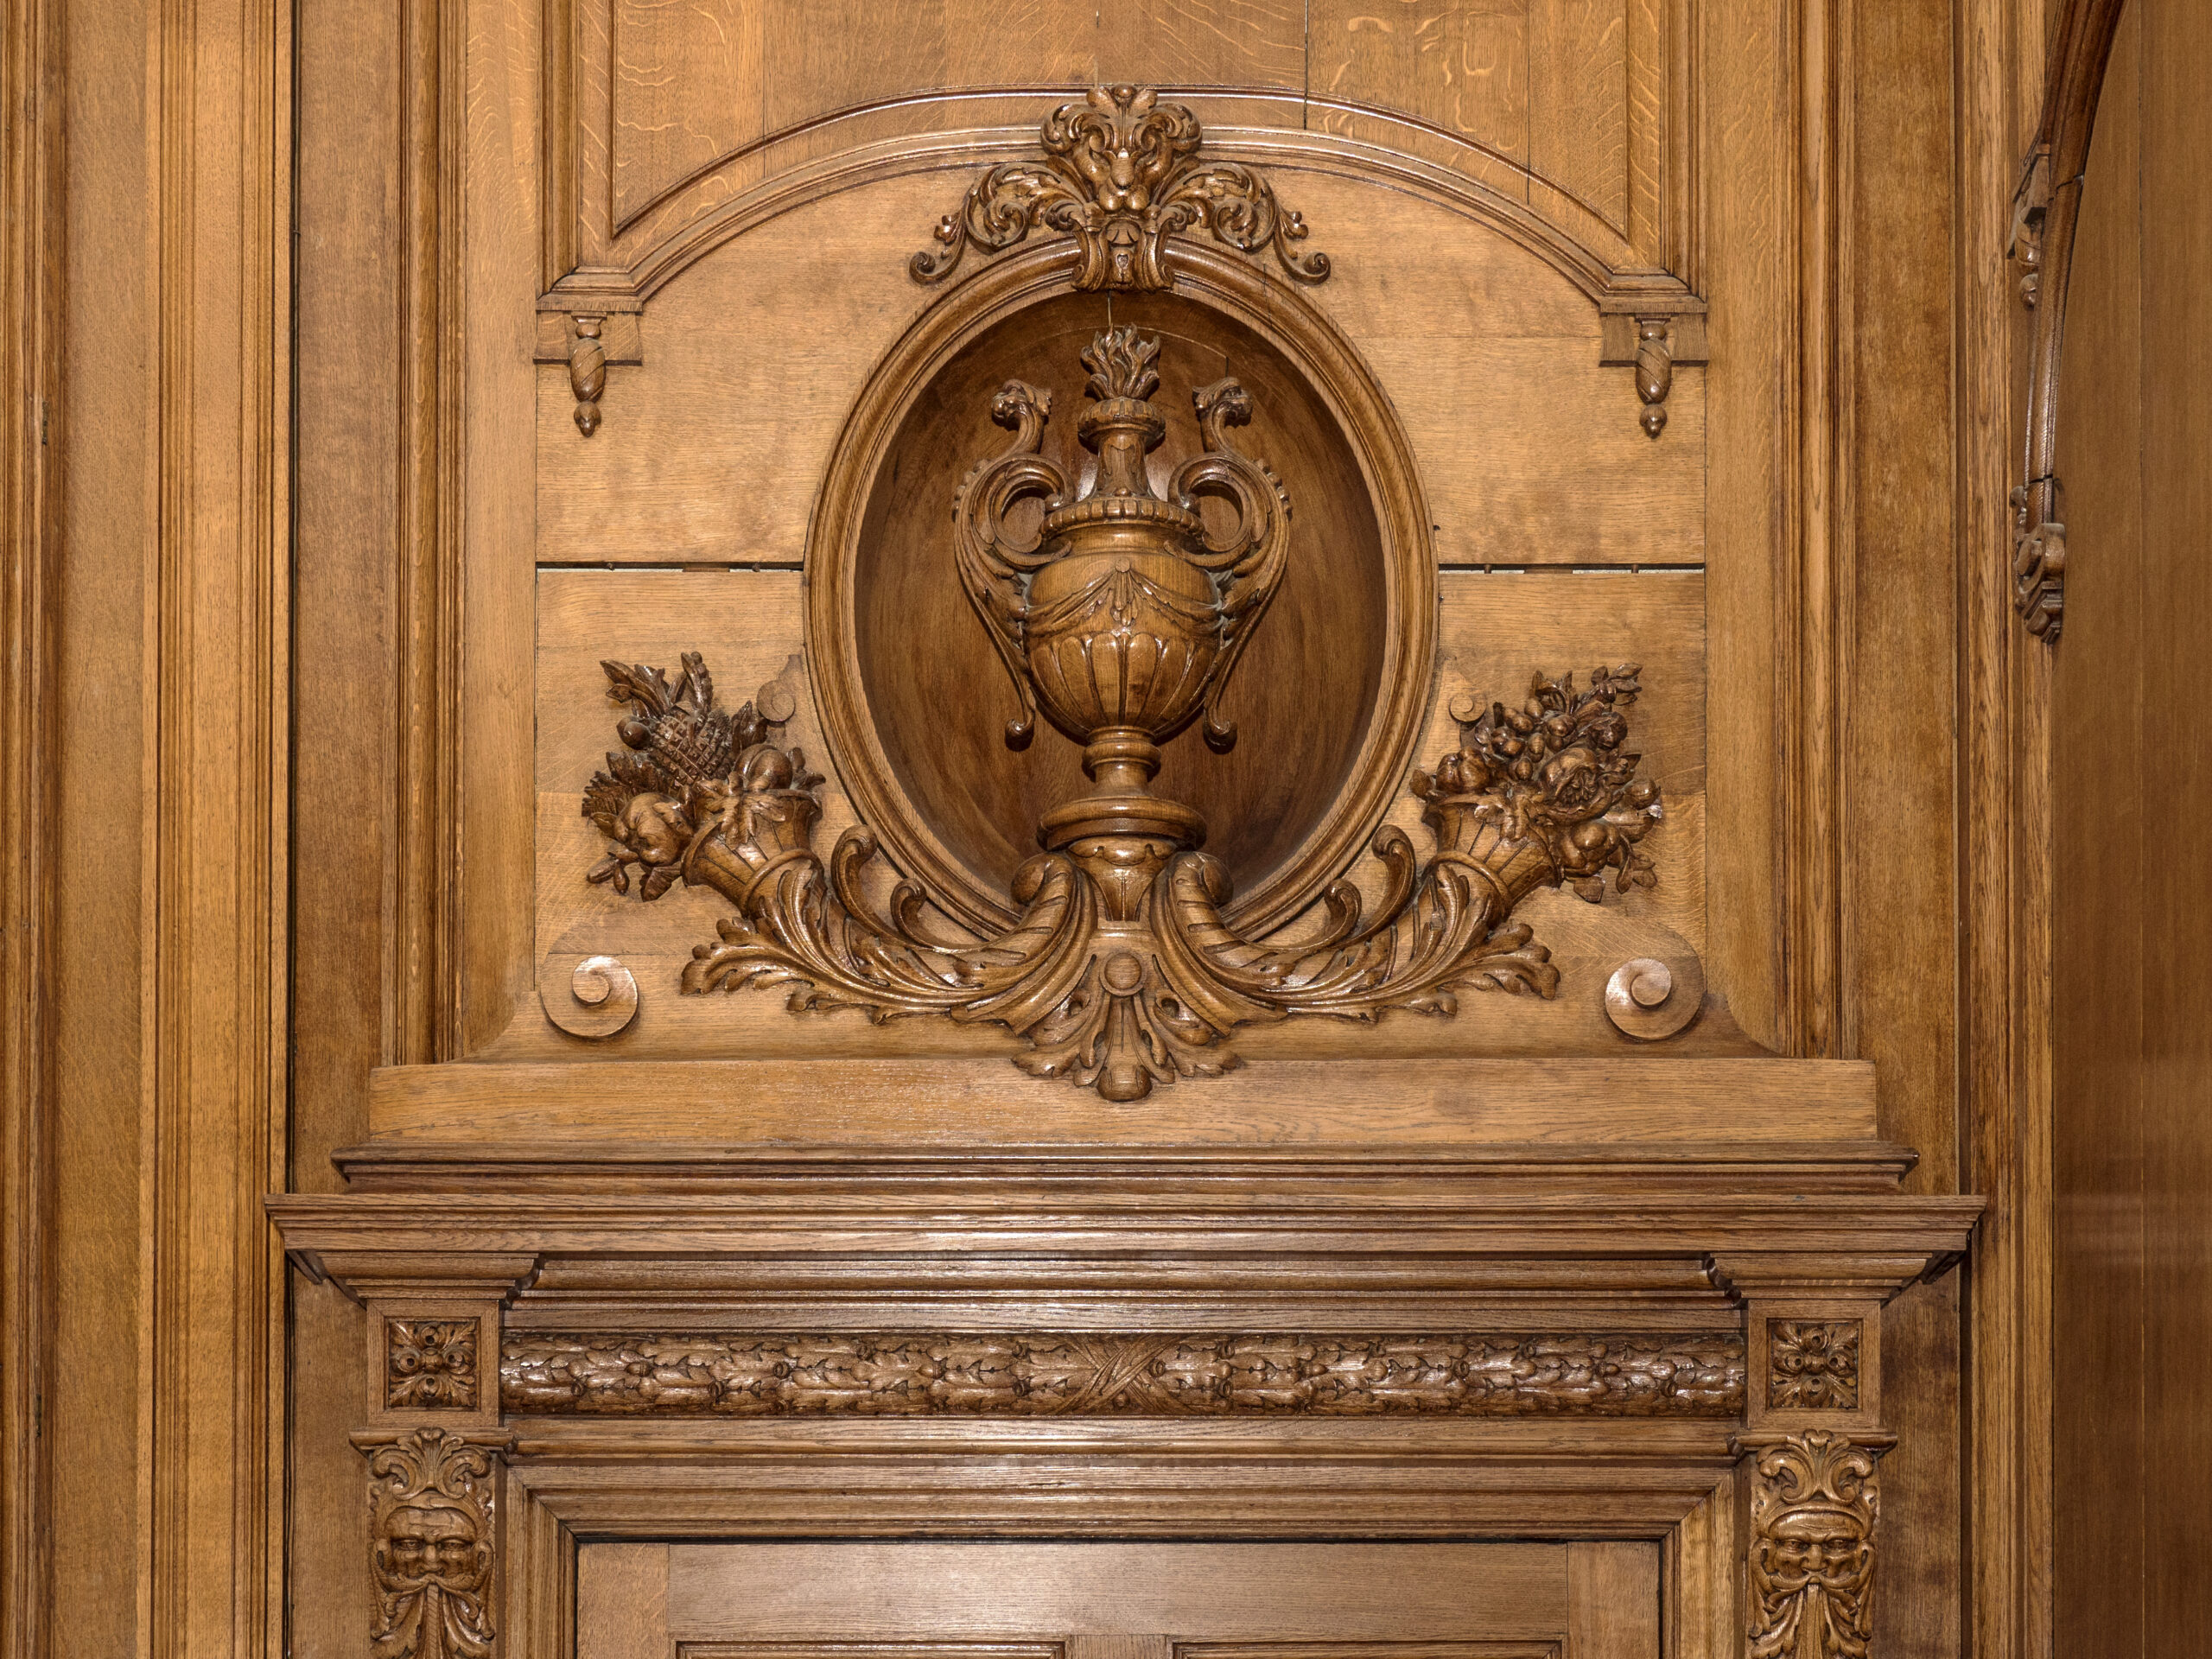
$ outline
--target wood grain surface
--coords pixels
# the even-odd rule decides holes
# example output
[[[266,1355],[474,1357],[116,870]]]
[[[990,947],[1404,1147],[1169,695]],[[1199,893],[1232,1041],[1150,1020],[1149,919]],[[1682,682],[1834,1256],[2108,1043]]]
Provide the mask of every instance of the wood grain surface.
[[[2100,98],[2075,239],[2057,422],[2058,512],[2068,536],[2065,625],[2051,688],[2055,898],[2052,1073],[2052,1620],[2053,1641],[2148,1656],[2210,1605],[2175,1493],[2212,1465],[2202,1366],[2212,1242],[2202,1198],[2208,1178],[2204,920],[2212,906],[2202,861],[2175,855],[2172,831],[2208,802],[2206,724],[2190,665],[2209,602],[2203,518],[2212,490],[2200,392],[2208,353],[2189,332],[2209,321],[2201,271],[2212,249],[2195,207],[2211,126],[2181,67],[2212,51],[2212,31],[2198,8],[2147,0],[2122,12]]]

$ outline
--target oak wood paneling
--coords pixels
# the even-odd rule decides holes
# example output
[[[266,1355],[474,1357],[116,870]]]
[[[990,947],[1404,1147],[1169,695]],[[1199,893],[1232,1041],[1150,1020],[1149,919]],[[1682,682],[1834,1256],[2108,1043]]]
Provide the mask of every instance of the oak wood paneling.
[[[2090,1392],[2062,1396],[2052,1420],[2054,1640],[2066,1649],[2150,1654],[2142,1575],[2150,1548],[2145,1454],[2164,1459],[2173,1448],[2147,1446],[2142,1357],[2152,1294],[2145,1250],[2145,1043],[2147,1033],[2144,898],[2158,859],[2145,840],[2146,791],[2153,765],[2144,714],[2152,666],[2144,470],[2145,353],[2143,255],[2143,8],[2124,10],[2113,42],[2082,194],[2068,300],[2068,340],[2060,413],[2061,518],[2070,535],[2063,648],[2057,664],[2052,753],[2057,804],[2053,856],[2060,884],[2054,922],[2054,1250],[2051,1286],[2055,1352],[2073,1355]]]
[[[296,433],[302,452],[315,458],[297,480],[293,625],[296,659],[316,691],[295,702],[294,871],[301,893],[362,893],[361,871],[394,868],[400,690],[391,647],[401,562],[400,395],[390,369],[402,281],[401,26],[397,11],[370,20],[345,4],[305,3],[296,11],[299,116]],[[398,1052],[393,908],[379,879],[372,900],[319,907],[296,933],[291,988],[298,1009],[292,1058],[289,1189],[327,1192],[343,1187],[328,1154],[367,1133],[366,1073]],[[289,1348],[294,1412],[287,1471],[296,1491],[353,1493],[359,1483],[360,1458],[346,1439],[359,1417],[365,1318],[359,1306],[330,1289],[295,1284]],[[340,1652],[369,1626],[372,1588],[359,1567],[367,1548],[367,1505],[352,1502],[304,1504],[294,1513],[289,1541],[292,1569],[323,1592],[296,1601],[294,1637],[300,1653]]]
[[[1531,28],[1529,0],[1472,0],[1472,3],[1441,4],[1427,0],[1313,0],[1306,23],[1311,90],[1329,99],[1405,111],[1467,138],[1525,168],[1529,162]]]
[[[2212,1144],[2205,1135],[2212,1058],[2202,993],[2212,891],[2199,859],[2177,854],[2173,830],[2212,806],[2207,720],[2193,663],[2212,591],[2206,576],[2212,444],[2200,391],[2212,359],[2189,331],[2212,327],[2202,276],[2212,251],[2200,211],[2211,124],[2183,67],[2212,52],[2212,30],[2199,7],[2145,0],[2122,12],[2097,110],[2072,266],[2057,435],[2058,512],[2066,527],[2065,630],[2053,683],[2056,918],[2054,1001],[2054,1351],[2065,1368],[2054,1395],[2053,1627],[2056,1641],[2129,1656],[2154,1654],[2212,1612],[2177,1492],[2202,1484],[2212,1467],[2204,1368],[2212,1249],[2203,1196],[2212,1180]]]
[[[708,1659],[824,1659],[832,1653],[863,1659],[885,1651],[935,1659],[1288,1659],[1320,1643],[1361,1659],[1657,1659],[1659,1552],[1651,1543],[1506,1544],[878,1544],[588,1545],[579,1560],[579,1659],[632,1659],[675,1649]]]
[[[841,111],[928,90],[1048,86],[1071,87],[1120,81],[1300,89],[1304,84],[1306,17],[1300,0],[1010,0],[982,18],[956,0],[905,0],[894,8],[868,0],[709,0],[692,5],[665,0],[613,0],[612,10],[612,203],[618,225],[693,172],[764,137]],[[588,8],[587,28],[601,14]]]
[[[1311,296],[1351,337],[1395,403],[1419,460],[1445,563],[1700,564],[1705,555],[1704,370],[1677,368],[1664,438],[1646,438],[1629,376],[1599,365],[1601,326],[1586,297],[1535,257],[1464,217],[1414,198],[1323,176],[1284,174],[1278,189],[1306,215],[1337,262],[1330,281]],[[798,563],[817,480],[869,368],[934,294],[908,280],[903,264],[950,199],[941,175],[874,183],[783,215],[707,257],[657,296],[645,320],[645,364],[611,375],[596,434],[579,435],[565,367],[538,369],[537,556],[543,563]]]
[[[680,886],[650,905],[584,880],[604,845],[577,805],[584,785],[614,738],[602,658],[672,667],[684,651],[702,650],[729,705],[779,676],[800,695],[789,736],[811,756],[826,753],[802,663],[799,577],[795,571],[560,570],[541,574],[537,673],[537,981],[543,997],[568,1000],[569,971],[586,956],[616,956],[639,981],[641,1011],[618,1044],[628,1056],[996,1053],[1004,1045],[993,1031],[918,1019],[874,1028],[853,1014],[791,1019],[777,993],[679,996],[680,969],[728,906],[709,890]],[[1527,914],[1567,977],[1555,999],[1466,995],[1451,1020],[1396,1015],[1361,1038],[1373,1056],[1637,1052],[1605,1016],[1599,992],[1612,968],[1632,957],[1703,953],[1707,927],[1705,579],[1696,571],[1446,571],[1443,575],[1437,689],[1414,764],[1428,767],[1459,741],[1449,705],[1462,696],[1518,706],[1535,672],[1587,674],[1596,664],[1640,664],[1646,689],[1630,713],[1633,745],[1662,791],[1667,817],[1646,843],[1661,865],[1658,885],[1592,906],[1562,891],[1535,895]],[[1344,1029],[1333,1021],[1299,1021],[1239,1036],[1239,1050],[1252,1058],[1339,1054]],[[1719,1003],[1669,1052],[1755,1052]],[[501,1054],[573,1055],[580,1047],[531,1011],[501,1044]],[[1387,818],[1423,848],[1431,841],[1418,798],[1399,790]],[[856,819],[833,778],[816,844],[826,848]],[[1380,862],[1361,855],[1349,872],[1376,902],[1383,885]],[[1212,760],[1189,733],[1172,745],[1202,774]],[[993,801],[985,810],[1021,823],[1031,817],[1018,794]],[[1065,740],[1048,731],[1020,760],[1026,769]],[[1008,1089],[1037,1090],[1008,1070]]]
[[[1629,221],[1629,5],[1622,0],[1531,0],[1529,21],[1531,168],[1538,179],[1560,190],[1624,237]]]
[[[2212,722],[2196,673],[2206,619],[2212,618],[2212,426],[2202,391],[2212,372],[2212,225],[2203,209],[2212,147],[2212,114],[2202,95],[2201,70],[2212,58],[2212,15],[2184,0],[2158,0],[2143,7],[2144,533],[2142,662],[2144,665],[2144,969],[2145,1251],[2156,1302],[2141,1357],[2145,1381],[2146,1626],[2153,1645],[2212,1621],[2212,1584],[2200,1567],[2200,1535],[2183,1492],[2212,1482],[2212,1380],[2202,1361],[2212,1340],[2212,1020],[2206,1018],[2212,957],[2212,861],[2177,853],[2168,829],[2212,810]]]

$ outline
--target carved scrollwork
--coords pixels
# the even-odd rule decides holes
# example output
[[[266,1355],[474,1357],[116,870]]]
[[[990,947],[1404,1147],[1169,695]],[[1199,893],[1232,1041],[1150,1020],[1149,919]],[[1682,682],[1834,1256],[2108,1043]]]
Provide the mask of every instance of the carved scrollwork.
[[[509,1443],[507,1436],[485,1441],[436,1429],[422,1429],[365,1446],[372,1483],[371,1564],[375,1598],[372,1618],[372,1652],[375,1659],[489,1659],[495,1636],[488,1608],[494,1558],[495,1455]]]
[[[1738,1443],[1753,1456],[1749,1566],[1752,1600],[1747,1651],[1751,1659],[1866,1659],[1872,1631],[1873,1535],[1877,1520],[1876,1463],[1887,1441],[1861,1442],[1840,1433],[1817,1430],[1775,1440],[1742,1440]]]
[[[620,1337],[510,1332],[501,1365],[503,1408],[512,1414],[760,1415],[841,1412],[875,1415],[1171,1415],[1249,1414],[1658,1416],[1727,1417],[1742,1408],[1744,1344],[1734,1334],[1658,1336],[1567,1334],[1492,1337],[1086,1334],[1020,1332]]]
[[[765,704],[723,715],[696,653],[672,686],[660,670],[607,663],[623,747],[587,789],[582,809],[609,838],[610,853],[588,878],[655,899],[677,880],[709,885],[737,907],[683,971],[685,991],[792,983],[792,1009],[858,1007],[874,1020],[929,1013],[1002,1025],[1030,1042],[1017,1065],[1130,1101],[1176,1077],[1214,1076],[1238,1063],[1224,1041],[1236,1027],[1316,1013],[1370,1022],[1389,1008],[1450,1014],[1459,987],[1554,994],[1559,973],[1512,910],[1538,887],[1565,885],[1592,903],[1656,879],[1637,844],[1662,814],[1656,786],[1638,778],[1624,713],[1641,690],[1633,665],[1593,671],[1587,689],[1537,676],[1523,708],[1459,706],[1460,747],[1411,782],[1436,845],[1425,868],[1404,834],[1387,829],[1371,844],[1389,876],[1381,912],[1368,921],[1358,887],[1340,879],[1321,893],[1319,929],[1247,939],[1224,918],[1232,887],[1196,810],[1152,792],[1163,744],[1204,713],[1209,742],[1225,749],[1236,734],[1219,712],[1220,692],[1283,577],[1293,508],[1281,480],[1229,438],[1252,414],[1249,397],[1227,378],[1192,394],[1205,447],[1154,494],[1144,463],[1166,429],[1154,404],[1156,345],[1126,329],[1101,334],[1084,354],[1092,400],[1077,430],[1099,460],[1091,493],[1075,500],[1065,470],[1040,452],[1050,398],[1019,380],[1001,389],[991,411],[1014,442],[970,471],[955,497],[956,563],[1018,696],[1008,743],[1029,742],[1039,711],[1083,749],[1090,791],[1046,810],[1039,829],[1045,851],[1014,873],[1014,925],[991,938],[950,943],[924,927],[925,892],[902,880],[879,915],[861,880],[877,843],[865,827],[846,833],[824,864],[810,844],[821,806],[802,754],[776,747]],[[1010,509],[1033,498],[1044,511],[1034,542],[1008,537]],[[1210,531],[1196,503],[1212,495],[1233,509],[1233,527]]]
[[[1373,843],[1390,877],[1379,913],[1367,920],[1358,888],[1340,880],[1324,893],[1325,925],[1296,943],[1245,940],[1222,917],[1230,883],[1220,861],[1166,835],[1088,835],[1026,862],[1012,883],[1022,915],[1004,934],[971,944],[947,944],[925,931],[922,890],[901,881],[880,916],[861,889],[876,839],[863,828],[842,836],[825,864],[810,846],[820,804],[800,752],[754,744],[724,779],[671,795],[655,778],[622,785],[603,772],[591,792],[620,842],[593,879],[646,870],[642,896],[655,898],[677,878],[709,885],[738,907],[683,971],[685,992],[790,984],[792,1010],[855,1007],[875,1020],[934,1012],[964,1023],[998,1022],[1032,1042],[1015,1062],[1032,1073],[1096,1086],[1109,1098],[1133,1099],[1177,1077],[1216,1076],[1238,1062],[1222,1040],[1237,1026],[1319,1013],[1369,1022],[1390,1007],[1448,1015],[1461,988],[1555,994],[1559,971],[1512,909],[1537,888],[1564,885],[1591,903],[1656,880],[1637,845],[1662,813],[1657,786],[1636,778],[1624,711],[1639,690],[1633,669],[1599,670],[1586,690],[1539,676],[1523,709],[1495,705],[1467,724],[1461,747],[1413,781],[1436,848],[1424,868],[1405,835],[1385,829]],[[650,683],[651,671],[610,667],[619,688]]]
[[[949,276],[970,245],[995,253],[1020,242],[1038,226],[1077,238],[1084,257],[1074,285],[1081,289],[1160,290],[1173,283],[1162,254],[1167,235],[1204,230],[1245,253],[1271,247],[1286,271],[1300,283],[1319,283],[1330,274],[1326,255],[1293,251],[1309,233],[1300,214],[1281,208],[1270,186],[1242,164],[1200,160],[1201,125],[1187,106],[1160,101],[1152,89],[1119,86],[1092,88],[1083,103],[1062,105],[1046,118],[1040,130],[1041,159],[999,162],[973,185],[957,210],[943,217],[934,233],[942,248],[916,252],[908,265],[918,282],[935,283]]]

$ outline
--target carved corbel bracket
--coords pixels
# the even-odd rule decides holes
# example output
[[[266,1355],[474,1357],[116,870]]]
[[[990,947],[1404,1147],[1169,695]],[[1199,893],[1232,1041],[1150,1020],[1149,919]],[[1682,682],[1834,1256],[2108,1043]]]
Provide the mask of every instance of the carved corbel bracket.
[[[1703,311],[1638,310],[1605,313],[1602,317],[1601,366],[1630,366],[1641,409],[1639,423],[1648,437],[1657,439],[1668,423],[1667,402],[1673,387],[1676,365],[1702,365],[1708,361],[1706,321]]]
[[[418,1427],[391,1433],[356,1434],[353,1442],[366,1457],[370,1484],[371,1651],[375,1659],[489,1659],[496,1637],[493,1611],[496,1584],[498,1465],[514,1440],[507,1432],[469,1433],[442,1427]]]
[[[641,316],[636,300],[607,300],[605,309],[594,309],[579,299],[540,302],[534,361],[566,365],[575,404],[574,419],[583,437],[592,436],[601,423],[600,404],[608,365],[634,366],[643,365]]]
[[[2030,152],[2014,196],[2007,254],[2021,269],[2017,289],[2023,306],[2035,309],[2039,301],[2043,245],[2047,214],[2051,200],[2050,156],[2047,144],[2038,144]]]
[[[2031,635],[2055,642],[2063,625],[2067,543],[2065,524],[2052,517],[2037,515],[2052,513],[2060,493],[2059,480],[2054,476],[2015,487],[2011,496],[2014,516],[2012,577],[2015,607]]]
[[[1809,1427],[1800,1432],[1745,1433],[1732,1441],[1749,1486],[1749,1542],[1746,1561],[1749,1592],[1748,1655],[1751,1659],[1866,1659],[1872,1632],[1872,1598],[1878,1500],[1875,1466],[1895,1437],[1881,1433]]]
[[[1919,1254],[1806,1252],[1726,1254],[1713,1260],[1714,1279],[1745,1300],[1748,1365],[1745,1428],[1732,1442],[1748,1491],[1749,1654],[1758,1659],[1866,1659],[1871,1636],[1878,1503],[1875,1465],[1896,1440],[1881,1421],[1882,1306],[1950,1258]]]

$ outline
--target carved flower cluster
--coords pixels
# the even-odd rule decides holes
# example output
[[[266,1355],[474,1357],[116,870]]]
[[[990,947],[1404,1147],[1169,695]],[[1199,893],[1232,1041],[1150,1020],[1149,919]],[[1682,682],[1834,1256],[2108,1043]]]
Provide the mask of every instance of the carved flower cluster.
[[[1537,674],[1526,704],[1514,710],[1497,702],[1471,721],[1462,715],[1462,747],[1439,764],[1433,774],[1416,773],[1414,791],[1429,804],[1428,818],[1446,847],[1462,851],[1486,828],[1503,843],[1528,842],[1545,850],[1555,877],[1591,903],[1600,901],[1609,868],[1617,893],[1655,885],[1653,864],[1635,846],[1663,814],[1657,785],[1635,777],[1641,754],[1623,749],[1629,727],[1623,711],[1640,692],[1636,664],[1592,670],[1588,690],[1577,692],[1572,673],[1560,683]]]
[[[802,751],[779,749],[769,741],[788,715],[749,702],[733,713],[715,708],[712,681],[699,653],[687,652],[673,686],[662,669],[604,661],[611,702],[629,705],[631,711],[616,727],[625,750],[607,754],[605,768],[586,786],[582,810],[609,842],[607,855],[587,877],[626,894],[636,873],[645,900],[658,899],[683,876],[691,855],[709,831],[744,814],[746,798],[777,791],[809,790],[821,779],[807,771]]]

